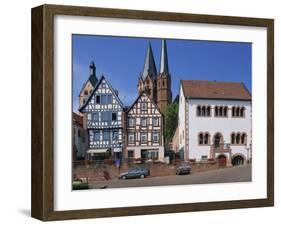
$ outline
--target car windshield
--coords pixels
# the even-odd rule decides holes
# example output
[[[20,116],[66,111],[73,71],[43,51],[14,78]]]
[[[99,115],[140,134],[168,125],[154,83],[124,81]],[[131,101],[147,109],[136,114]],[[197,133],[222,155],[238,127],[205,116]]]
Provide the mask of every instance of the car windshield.
[[[188,164],[184,163],[179,166],[181,167],[188,167]]]

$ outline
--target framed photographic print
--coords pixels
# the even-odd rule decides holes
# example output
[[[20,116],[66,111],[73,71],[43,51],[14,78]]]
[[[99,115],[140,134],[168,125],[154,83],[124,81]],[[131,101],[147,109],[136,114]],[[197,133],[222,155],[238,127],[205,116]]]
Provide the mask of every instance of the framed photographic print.
[[[219,16],[82,7],[51,5],[43,5],[32,9],[32,216],[45,221],[54,220],[123,216],[134,215],[270,206],[274,205],[274,47],[274,21],[270,19]]]

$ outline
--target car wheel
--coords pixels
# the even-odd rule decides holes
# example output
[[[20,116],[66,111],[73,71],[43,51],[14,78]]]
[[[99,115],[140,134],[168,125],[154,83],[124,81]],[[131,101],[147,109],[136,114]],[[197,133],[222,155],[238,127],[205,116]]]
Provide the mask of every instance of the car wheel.
[[[126,176],[122,176],[122,179],[125,180],[126,180]]]
[[[143,179],[145,176],[143,174],[139,177]]]

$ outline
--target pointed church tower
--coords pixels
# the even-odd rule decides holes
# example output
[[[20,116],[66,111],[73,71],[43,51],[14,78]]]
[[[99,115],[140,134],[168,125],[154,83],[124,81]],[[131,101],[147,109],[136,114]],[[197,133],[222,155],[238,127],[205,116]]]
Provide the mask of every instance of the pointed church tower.
[[[138,82],[137,89],[138,87],[138,92],[139,96],[142,92],[146,92],[146,93],[156,104],[157,99],[157,95],[156,82],[157,72],[154,58],[150,42],[149,42],[147,51],[145,59],[143,71],[140,76]]]
[[[169,72],[168,59],[167,49],[166,40],[162,40],[161,54],[160,65],[160,71],[157,77],[157,102],[156,100],[157,105],[161,112],[163,112],[168,104],[171,103],[172,98],[171,85],[171,76]]]
[[[93,59],[90,63],[89,68],[89,78],[87,80],[83,85],[80,92],[79,97],[79,108],[84,104],[87,98],[94,88],[98,80],[96,76],[96,67],[94,62]]]

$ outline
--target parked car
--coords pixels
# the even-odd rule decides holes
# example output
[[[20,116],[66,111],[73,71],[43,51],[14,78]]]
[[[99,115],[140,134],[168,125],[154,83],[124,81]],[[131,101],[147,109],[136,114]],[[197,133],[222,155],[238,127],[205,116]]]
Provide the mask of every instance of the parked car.
[[[123,180],[127,179],[138,178],[144,178],[150,175],[150,171],[148,169],[144,168],[133,168],[135,169],[131,169],[126,172],[122,173],[119,175],[119,179],[123,179]]]
[[[176,170],[176,175],[190,174],[191,170],[191,166],[190,168],[189,164],[185,163],[181,164]]]

